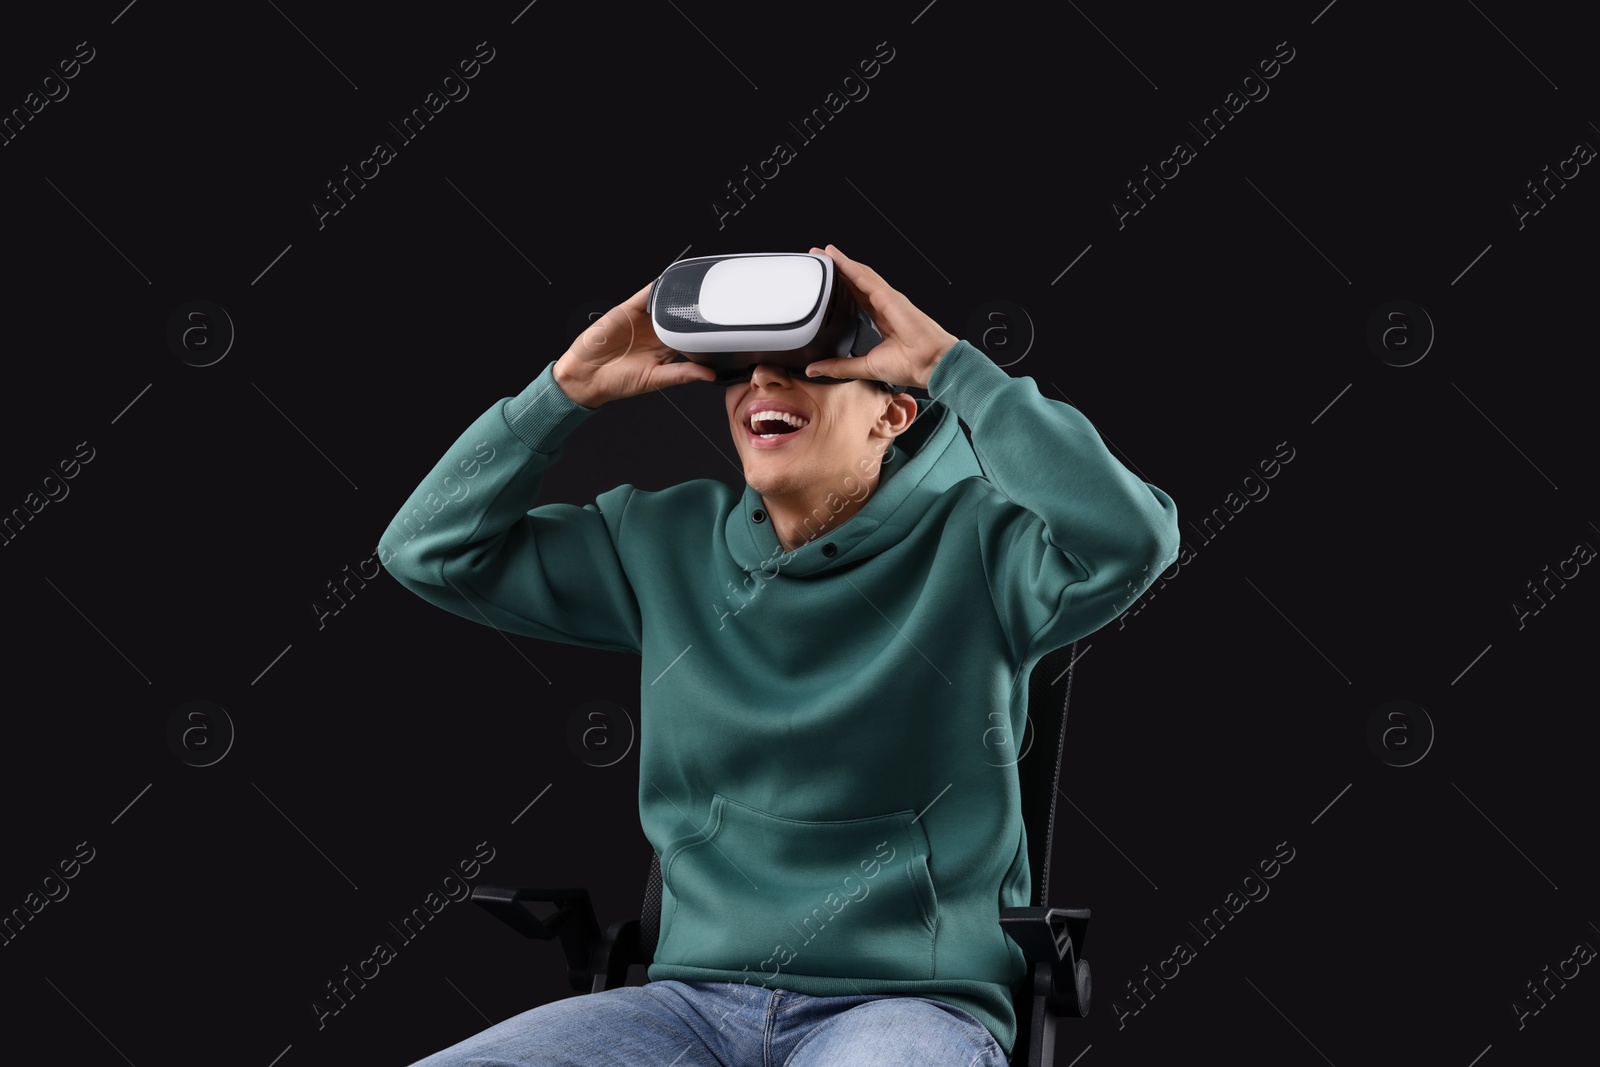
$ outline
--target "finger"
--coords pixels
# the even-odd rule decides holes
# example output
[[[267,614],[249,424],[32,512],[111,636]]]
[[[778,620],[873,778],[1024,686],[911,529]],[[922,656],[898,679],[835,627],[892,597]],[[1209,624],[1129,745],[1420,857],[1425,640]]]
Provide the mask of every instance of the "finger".
[[[642,313],[647,307],[649,294],[654,285],[654,280],[639,290],[625,301],[622,306],[638,311]]]
[[[848,281],[869,296],[878,291],[893,293],[892,287],[874,270],[865,264],[851,259],[834,245],[829,244],[826,251],[835,261]]]
[[[872,307],[869,296],[846,274],[840,259],[827,252],[820,253],[828,256],[835,263],[835,274],[848,292],[855,304],[864,310],[870,311]]]
[[[678,380],[685,382],[696,381],[714,381],[717,376],[716,372],[712,367],[692,362],[675,365]]]
[[[824,249],[813,246],[810,250],[811,253],[828,257],[834,264],[834,272],[842,282],[853,299],[864,308],[870,306],[858,287],[845,275],[842,265],[842,254],[836,255]]]
[[[684,365],[681,375],[683,382],[715,382],[717,375],[715,370],[708,366],[693,363]]]
[[[865,310],[872,312],[881,332],[889,337],[903,321],[900,303],[906,302],[904,297],[884,280],[875,270],[846,256],[833,245],[828,245],[828,253],[839,268],[838,272],[858,305]]]
[[[656,368],[651,380],[654,390],[696,382],[707,382],[715,380],[715,371],[710,367],[690,362],[666,364]]]
[[[842,268],[837,268],[836,273],[855,303],[864,310],[871,310],[872,306],[869,296],[846,274]]]
[[[851,358],[832,358],[815,361],[808,365],[805,372],[807,377],[827,377],[847,379],[866,378],[872,377],[864,356]]]

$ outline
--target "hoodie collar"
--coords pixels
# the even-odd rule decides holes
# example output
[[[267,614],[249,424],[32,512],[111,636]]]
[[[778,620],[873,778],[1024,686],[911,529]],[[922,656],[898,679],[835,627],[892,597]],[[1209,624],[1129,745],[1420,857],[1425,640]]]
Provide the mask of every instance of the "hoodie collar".
[[[782,549],[760,494],[746,483],[741,499],[725,520],[725,543],[735,562],[748,573],[759,569],[769,578],[780,572],[799,578],[866,559],[898,541],[920,520],[938,496],[961,479],[982,475],[982,469],[952,409],[931,398],[917,398],[919,411],[911,426],[896,439],[893,457],[881,466],[878,486],[863,508],[840,526],[825,531],[788,554]],[[759,512],[765,517],[759,522],[753,517]]]

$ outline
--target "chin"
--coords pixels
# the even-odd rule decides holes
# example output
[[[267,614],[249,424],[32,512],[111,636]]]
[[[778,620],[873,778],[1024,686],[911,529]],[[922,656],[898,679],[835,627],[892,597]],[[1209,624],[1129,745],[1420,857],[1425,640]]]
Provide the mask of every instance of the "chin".
[[[791,472],[778,470],[778,464],[782,462],[766,457],[757,457],[745,464],[745,480],[750,486],[763,495],[781,495],[796,488],[796,479]]]

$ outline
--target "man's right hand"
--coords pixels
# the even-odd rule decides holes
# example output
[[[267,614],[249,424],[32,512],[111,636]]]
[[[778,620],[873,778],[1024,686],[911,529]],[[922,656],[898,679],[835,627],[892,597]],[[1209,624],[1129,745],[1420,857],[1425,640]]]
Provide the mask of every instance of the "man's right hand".
[[[553,374],[557,384],[570,399],[584,407],[594,409],[607,402],[694,381],[715,381],[714,369],[691,361],[671,362],[680,354],[666,346],[655,334],[647,308],[650,284],[588,326],[555,364]]]

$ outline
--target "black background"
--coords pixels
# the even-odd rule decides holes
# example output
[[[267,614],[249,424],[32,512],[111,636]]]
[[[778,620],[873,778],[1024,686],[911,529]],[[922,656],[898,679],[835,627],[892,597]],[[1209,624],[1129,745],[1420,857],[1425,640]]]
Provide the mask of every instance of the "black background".
[[[11,1035],[73,1063],[406,1064],[521,1010],[570,993],[555,945],[525,941],[472,904],[453,904],[320,1029],[311,1002],[483,840],[496,850],[476,882],[590,886],[602,924],[637,914],[649,847],[637,825],[637,751],[603,769],[567,743],[571,715],[598,699],[638,716],[638,666],[626,657],[499,634],[428,606],[381,574],[318,623],[327,584],[368,559],[398,506],[467,424],[562,353],[584,311],[620,302],[680,256],[839,244],[949,329],[1088,415],[1122,460],[1174,496],[1193,559],[1122,621],[1086,638],[1067,736],[1051,903],[1093,908],[1094,1012],[1060,1026],[1061,1064],[1151,1063],[1202,1055],[1246,1063],[1549,1063],[1591,1044],[1600,979],[1586,967],[1519,1030],[1512,998],[1600,932],[1593,858],[1594,612],[1600,581],[1584,568],[1520,626],[1512,601],[1583,542],[1600,547],[1590,371],[1597,179],[1586,166],[1520,227],[1511,202],[1581,141],[1600,145],[1591,41],[1570,9],[1498,3],[1059,7],[948,1],[774,9],[703,1],[309,7],[115,1],[8,16],[0,42],[0,107],[8,113],[84,40],[96,55],[0,152],[7,260],[3,513],[9,515],[85,440],[94,458],[0,548],[8,603],[2,910],[9,914],[83,840],[95,858],[0,951]],[[576,432],[544,499],[583,503],[622,481],[656,489],[696,476],[743,482],[715,388],[628,399]],[[495,50],[469,88],[320,228],[310,204],[484,40]],[[1280,841],[1296,858],[1137,1015],[1122,985],[1162,959]],[[190,699],[222,706],[236,734],[220,762],[190,767],[168,741],[168,720]],[[1372,713],[1390,699],[1425,708],[1435,737],[1419,762],[1390,767],[1367,741]],[[173,312],[194,299],[225,307],[237,336],[214,365],[167,343]],[[1295,55],[1210,145],[1188,130],[1282,41]],[[882,42],[894,56],[810,144],[790,129]],[[1120,227],[1111,201],[1183,138],[1197,157]],[[1208,540],[1198,524],[1284,441],[1295,451],[1268,488]],[[783,139],[797,157],[721,226],[712,201]],[[1426,309],[1404,321],[1388,360],[1366,340],[1372,313],[1394,299]],[[1390,748],[1410,760],[1428,732],[1415,715]]]

